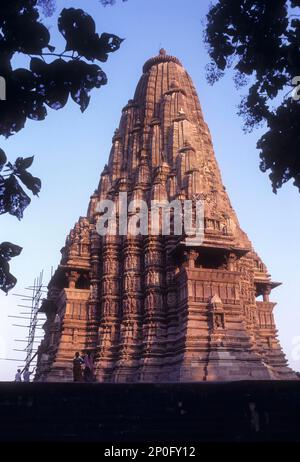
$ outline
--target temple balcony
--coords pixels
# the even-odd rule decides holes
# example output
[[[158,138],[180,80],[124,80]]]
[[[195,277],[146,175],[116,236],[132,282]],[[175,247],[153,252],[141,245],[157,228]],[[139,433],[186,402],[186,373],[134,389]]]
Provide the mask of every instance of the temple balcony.
[[[192,269],[183,269],[183,267],[177,276],[178,283],[180,288],[179,295],[181,301],[187,298],[191,301],[208,303],[213,296],[217,294],[224,304],[240,304],[240,298],[239,286],[240,278],[240,273],[221,269],[202,269],[198,268]]]
[[[272,312],[276,304],[275,302],[257,301],[256,300],[256,305],[259,313],[260,312],[264,312],[262,311],[268,312]]]

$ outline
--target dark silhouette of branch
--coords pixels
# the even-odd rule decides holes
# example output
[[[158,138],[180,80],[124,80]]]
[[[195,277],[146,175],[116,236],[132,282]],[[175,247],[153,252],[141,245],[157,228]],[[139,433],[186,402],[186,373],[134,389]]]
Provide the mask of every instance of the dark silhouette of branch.
[[[46,119],[48,108],[56,110],[63,108],[71,97],[83,113],[90,103],[90,92],[95,88],[99,88],[107,83],[107,76],[98,63],[106,62],[110,54],[118,50],[123,40],[116,35],[104,32],[100,36],[96,31],[96,26],[93,18],[81,9],[70,8],[61,10],[58,20],[58,29],[65,41],[65,51],[57,53],[51,41],[50,31],[43,23],[40,15],[51,16],[56,6],[55,0],[12,0],[0,3],[0,80],[5,82],[5,98],[0,99],[0,135],[7,138],[23,129],[28,119],[38,121]],[[27,170],[33,162],[33,157],[25,158],[19,157],[14,164],[8,163],[4,151],[0,149],[0,214],[9,213],[20,219],[31,200],[22,187],[21,182],[36,196],[41,188],[41,181],[30,174]],[[5,255],[7,245],[0,247],[0,288],[6,292],[12,288],[16,281],[9,271],[9,265]],[[30,57],[29,68],[13,68],[12,61],[16,53]],[[21,252],[21,247],[15,246],[10,256],[14,256]],[[7,169],[2,173],[4,165]]]
[[[286,182],[292,180],[294,185],[300,190],[300,162],[299,158],[300,146],[300,104],[291,97],[286,100],[286,89],[294,77],[299,75],[300,49],[300,19],[291,19],[300,15],[289,13],[300,6],[300,0],[275,0],[271,2],[267,0],[220,0],[209,9],[205,34],[205,39],[211,60],[208,76],[209,82],[213,83],[223,76],[229,68],[233,69],[242,80],[244,76],[251,76],[255,83],[248,87],[248,93],[242,101],[239,108],[239,114],[244,118],[246,130],[250,130],[262,124],[267,125],[267,132],[257,141],[257,146],[260,152],[260,167],[263,172],[269,172],[274,193]]]

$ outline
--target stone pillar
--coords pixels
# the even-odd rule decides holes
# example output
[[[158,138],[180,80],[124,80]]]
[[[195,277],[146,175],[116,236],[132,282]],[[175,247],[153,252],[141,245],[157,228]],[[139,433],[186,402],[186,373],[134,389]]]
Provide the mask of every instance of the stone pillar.
[[[181,320],[180,309],[178,301],[180,297],[178,285],[176,279],[176,274],[178,270],[178,261],[176,265],[176,260],[178,260],[171,255],[171,249],[174,248],[174,244],[176,241],[176,237],[168,239],[166,246],[166,323],[167,327],[166,332],[166,348],[165,355],[169,358],[164,367],[163,379],[166,381],[174,382],[178,381],[178,363],[176,354],[180,347],[184,337],[183,327]]]
[[[88,303],[90,290],[68,288],[62,290],[57,300],[57,312],[59,319],[55,318],[52,331],[55,335],[52,347],[54,356],[50,371],[46,378],[46,382],[67,381],[73,381],[73,376],[72,369],[73,365],[72,361],[76,351],[82,352],[86,347],[87,325],[87,321]]]
[[[265,285],[263,288],[263,300],[264,302],[268,302],[270,301],[270,297],[269,299],[271,292],[271,286],[269,285]]]
[[[142,306],[143,302],[142,287],[143,283],[142,278],[143,267],[141,241],[141,236],[135,237],[125,237],[123,245],[123,267],[122,271],[123,277],[121,318],[118,359],[113,377],[115,382],[133,382],[138,381],[139,367],[139,362],[142,346],[142,335],[141,331],[142,317]]]
[[[164,291],[165,283],[163,275],[163,253],[162,238],[159,236],[150,236],[145,239],[145,245],[144,249],[145,255],[145,300],[143,330],[143,361],[141,369],[140,381],[162,381],[161,370],[166,347],[165,340],[166,333]]]
[[[237,256],[233,253],[231,251],[227,257],[227,266],[229,271],[234,271],[236,270],[236,266]]]
[[[109,235],[103,237],[102,264],[102,270],[101,287],[102,285],[100,324],[98,335],[98,349],[96,371],[97,380],[104,382],[110,382],[115,365],[117,354],[119,331],[119,317],[120,295],[120,237]]]
[[[86,343],[87,348],[95,352],[97,347],[98,334],[98,330],[100,317],[100,295],[101,291],[100,287],[101,267],[100,261],[101,247],[101,240],[99,235],[96,230],[93,230],[91,234],[91,280],[89,305],[88,314],[88,333]]]

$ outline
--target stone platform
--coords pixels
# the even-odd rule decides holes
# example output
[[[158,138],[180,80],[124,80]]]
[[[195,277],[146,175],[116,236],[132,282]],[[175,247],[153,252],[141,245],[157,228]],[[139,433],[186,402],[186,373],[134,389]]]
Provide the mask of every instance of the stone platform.
[[[291,442],[300,441],[299,421],[300,415],[300,381],[242,381],[244,382],[171,384],[102,384],[44,383],[0,383],[0,441],[64,441],[68,442],[93,441],[118,443],[127,442],[241,442],[264,441]]]

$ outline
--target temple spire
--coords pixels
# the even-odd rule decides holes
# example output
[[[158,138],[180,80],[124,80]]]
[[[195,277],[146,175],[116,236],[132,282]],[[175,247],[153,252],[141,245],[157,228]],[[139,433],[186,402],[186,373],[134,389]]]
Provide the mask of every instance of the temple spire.
[[[98,189],[92,196],[87,217],[81,218],[70,233],[62,252],[62,261],[50,282],[48,297],[41,309],[46,313],[45,338],[39,350],[37,379],[48,381],[72,380],[72,356],[76,351],[89,350],[94,358],[94,369],[97,380],[107,382],[180,382],[210,380],[233,380],[297,378],[288,367],[278,340],[273,314],[274,303],[270,299],[270,291],[279,284],[272,281],[268,272],[239,223],[225,188],[215,156],[211,138],[193,82],[179,60],[161,48],[158,55],[146,61],[134,95],[123,108],[120,123],[114,134],[108,163],[102,173]],[[101,236],[97,231],[97,221],[102,217],[96,204],[103,200],[112,201],[120,222],[120,198],[123,193],[132,199],[143,200],[147,207],[147,217],[152,210],[152,200],[171,203],[175,198],[181,206],[186,199],[191,203],[202,200],[204,204],[204,237],[202,241],[192,244],[181,230],[178,235],[163,235],[146,232],[134,236],[129,233]],[[138,210],[128,210],[128,216],[139,221]],[[54,322],[57,314],[61,320],[59,326]]]

